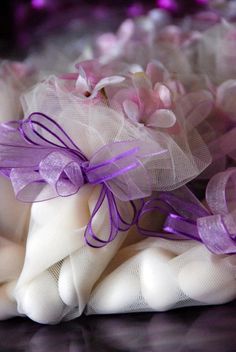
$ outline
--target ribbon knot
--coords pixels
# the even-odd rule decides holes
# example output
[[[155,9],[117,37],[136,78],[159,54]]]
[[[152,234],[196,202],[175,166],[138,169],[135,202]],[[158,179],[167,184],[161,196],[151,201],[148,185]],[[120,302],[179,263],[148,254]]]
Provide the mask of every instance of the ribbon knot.
[[[39,165],[39,173],[43,180],[50,185],[52,185],[59,196],[68,196],[77,193],[82,186],[86,182],[83,173],[82,164],[74,155],[64,151],[53,151],[42,160]]]
[[[236,168],[231,168],[227,170],[219,173],[212,177],[207,186],[206,193],[206,202],[209,209],[208,211],[191,193],[191,204],[188,199],[184,199],[180,200],[183,205],[181,208],[186,207],[190,210],[191,216],[182,216],[176,208],[169,212],[164,225],[164,230],[173,234],[182,236],[188,239],[193,239],[205,244],[210,251],[216,254],[236,254],[236,208]],[[199,211],[196,213],[196,206]],[[201,216],[198,212],[202,212]]]
[[[150,156],[147,152],[143,152],[137,140],[112,143],[101,147],[89,160],[61,126],[49,116],[39,112],[34,112],[25,121],[4,124],[0,125],[0,169],[2,173],[10,178],[17,198],[22,201],[29,202],[42,201],[60,196],[69,196],[78,192],[81,187],[86,183],[93,185],[101,185],[101,191],[85,232],[85,239],[88,244],[94,247],[101,247],[114,240],[119,231],[126,231],[136,222],[138,214],[138,204],[135,200],[151,195],[150,179],[141,159]],[[106,198],[109,210],[110,228],[109,234],[106,240],[100,238],[93,230],[93,220]],[[119,206],[119,200],[127,203],[127,209],[132,212],[131,216],[122,215]],[[47,185],[46,191],[41,192],[45,187]],[[162,153],[158,150],[157,154]]]
[[[48,116],[42,113],[34,112],[26,120],[19,122],[12,122],[0,125],[0,171],[11,180],[17,198],[23,201],[30,202],[41,201],[60,196],[69,196],[78,192],[84,184],[101,185],[101,190],[87,226],[84,235],[86,243],[93,247],[102,247],[114,240],[119,231],[127,231],[134,223],[142,235],[158,237],[162,236],[154,231],[143,228],[140,224],[142,218],[146,213],[157,210],[167,215],[163,229],[167,232],[175,235],[174,239],[191,239],[204,243],[211,252],[218,254],[232,254],[236,252],[236,168],[232,168],[215,175],[207,185],[206,194],[206,200],[209,210],[203,206],[191,192],[185,187],[173,192],[161,192],[157,196],[146,200],[144,199],[152,194],[149,176],[142,160],[153,155],[153,151],[147,151],[137,140],[112,143],[104,146],[88,159],[81,150],[59,124]],[[100,238],[93,228],[93,222],[104,201],[107,201],[110,225],[107,238]],[[125,202],[128,215],[121,211],[119,207],[120,201]],[[156,155],[166,151],[155,151]],[[46,191],[41,192],[46,186]]]

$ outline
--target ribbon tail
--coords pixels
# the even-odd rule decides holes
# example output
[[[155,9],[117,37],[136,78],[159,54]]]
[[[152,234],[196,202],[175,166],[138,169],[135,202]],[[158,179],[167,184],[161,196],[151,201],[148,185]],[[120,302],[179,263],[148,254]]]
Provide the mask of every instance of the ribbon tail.
[[[94,248],[100,248],[105,246],[111,242],[115,239],[119,231],[117,226],[116,225],[117,223],[115,219],[116,219],[117,214],[115,213],[116,209],[114,205],[114,200],[111,196],[111,193],[107,189],[105,185],[103,185],[96,204],[94,208],[84,234],[85,242],[90,246]],[[93,222],[103,203],[107,198],[108,203],[109,219],[110,225],[109,234],[107,239],[103,239],[98,236],[93,229]]]
[[[109,196],[108,200],[110,209],[112,210],[111,213],[112,221],[115,225],[119,232],[120,231],[124,232],[129,230],[132,226],[136,224],[139,212],[139,206],[138,201],[132,201],[122,202],[122,204],[120,204],[124,207],[124,211],[120,211],[117,199],[116,198],[112,192],[108,189],[107,192],[109,192]],[[125,218],[125,215],[127,215],[127,218]],[[142,205],[142,200],[141,203]]]
[[[163,228],[163,230],[167,232],[181,237],[180,239],[186,239],[200,241],[201,243],[201,240],[199,236],[197,227],[195,222],[189,219],[186,219],[182,217],[175,214],[170,214],[166,219]],[[176,239],[179,239],[178,236]]]

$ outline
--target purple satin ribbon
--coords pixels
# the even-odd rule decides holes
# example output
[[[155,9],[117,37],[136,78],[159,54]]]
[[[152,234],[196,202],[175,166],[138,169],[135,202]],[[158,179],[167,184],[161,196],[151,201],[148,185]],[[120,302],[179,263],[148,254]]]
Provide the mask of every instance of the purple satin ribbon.
[[[0,126],[0,169],[2,173],[10,178],[16,195],[19,200],[26,202],[42,201],[59,196],[69,196],[77,193],[82,186],[87,183],[101,186],[101,191],[85,232],[86,243],[93,247],[102,247],[114,240],[119,231],[126,231],[137,222],[137,217],[139,212],[137,199],[151,195],[150,183],[147,172],[140,159],[141,149],[137,141],[129,141],[112,143],[99,149],[89,160],[59,124],[47,115],[39,112],[34,112],[25,121],[7,123]],[[106,199],[108,205],[110,222],[110,231],[107,239],[100,238],[93,230],[93,220]],[[132,213],[132,219],[128,220],[122,215],[119,206],[119,200],[126,202]],[[139,179],[143,185],[146,179],[144,190],[139,187]]]
[[[89,159],[56,121],[42,113],[34,112],[26,120],[19,122],[12,122],[0,125],[0,172],[10,178],[17,198],[26,202],[42,201],[60,196],[66,197],[76,193],[85,183],[101,185],[101,190],[87,226],[84,235],[86,243],[95,248],[102,247],[114,240],[119,231],[127,231],[131,226],[136,225],[140,233],[146,236],[162,237],[172,239],[191,239],[204,243],[211,252],[218,254],[232,254],[236,252],[236,168],[229,169],[214,176],[209,182],[206,192],[206,201],[210,211],[206,209],[185,186],[173,192],[160,192],[157,196],[151,195],[150,182],[147,172],[141,160],[149,155],[146,149],[143,150],[138,141],[129,141],[112,143],[101,148]],[[93,222],[105,200],[108,204],[110,226],[108,238],[104,239],[99,237],[93,229]],[[153,211],[167,215],[163,228],[169,234],[159,234],[154,230],[147,229],[141,225],[144,215]],[[126,219],[119,209],[120,200],[132,210],[132,219]]]
[[[201,241],[196,230],[196,219],[209,213],[206,210],[187,187],[184,186],[178,190],[170,192],[161,192],[157,195],[153,195],[150,199],[143,201],[137,220],[137,227],[140,233],[149,237],[160,237],[167,238],[171,240],[177,240],[190,239],[198,241]],[[164,234],[158,233],[154,230],[148,229],[141,225],[142,220],[145,215],[149,213],[154,212],[154,216],[158,216],[159,214],[163,214],[167,216],[164,223],[163,230],[168,232]],[[168,235],[170,234],[174,234],[174,236]]]
[[[178,209],[172,205],[176,202],[174,194],[172,200],[170,203],[172,209],[169,213],[165,221],[163,228],[166,232],[188,239],[194,239],[204,244],[212,253],[219,254],[236,254],[236,168],[231,168],[223,172],[216,174],[208,183],[206,191],[206,202],[210,211],[208,211],[192,194],[191,199],[192,202],[189,202],[189,198],[184,199],[180,199],[177,197],[181,207]],[[179,213],[179,209],[184,209],[185,207],[190,213],[190,217]]]

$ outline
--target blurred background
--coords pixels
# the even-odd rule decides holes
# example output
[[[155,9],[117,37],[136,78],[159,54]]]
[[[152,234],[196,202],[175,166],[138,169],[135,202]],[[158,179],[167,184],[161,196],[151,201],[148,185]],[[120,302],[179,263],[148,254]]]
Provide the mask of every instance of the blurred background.
[[[146,13],[153,8],[160,8],[166,10],[173,16],[178,18],[186,14],[193,14],[196,10],[200,11],[214,8],[218,9],[223,7],[227,1],[223,0],[147,0],[143,1],[135,0],[103,0],[101,1],[91,0],[9,0],[2,0],[0,12],[0,57],[14,57],[25,56],[29,49],[43,41],[46,37],[63,32],[67,32],[94,31],[115,30],[121,20],[127,17],[135,17]]]

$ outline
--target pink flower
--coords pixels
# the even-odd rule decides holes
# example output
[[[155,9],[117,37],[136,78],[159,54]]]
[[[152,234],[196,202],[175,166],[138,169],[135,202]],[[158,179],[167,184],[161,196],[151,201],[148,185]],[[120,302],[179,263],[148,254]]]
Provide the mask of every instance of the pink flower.
[[[160,33],[158,37],[158,40],[163,43],[169,44],[181,48],[179,47],[184,47],[189,45],[199,40],[202,36],[200,32],[196,31],[190,31],[192,30],[185,31],[179,27],[174,25],[170,25],[165,27],[164,28]]]
[[[129,42],[135,31],[135,26],[134,22],[130,19],[126,19],[121,25],[117,32],[117,34],[111,33],[106,33],[98,37],[96,44],[99,52],[98,54],[102,62],[108,62],[113,59],[118,57],[122,54],[127,43]]]
[[[171,80],[168,73],[160,63],[156,62],[148,64],[145,72],[135,72],[130,77],[131,85],[126,88],[122,88],[115,94],[111,100],[111,105],[123,111],[128,118],[135,123],[141,124],[150,128],[169,128],[175,125],[176,121],[175,115],[171,109],[174,100],[177,95],[184,93],[184,89],[179,82]]]
[[[94,98],[99,94],[106,86],[113,85],[123,82],[126,78],[119,75],[112,75],[112,69],[108,66],[102,66],[98,61],[94,60],[88,60],[77,64],[74,66],[78,69],[78,73],[69,73],[61,76],[62,79],[71,81],[69,85],[71,90],[83,97]]]

